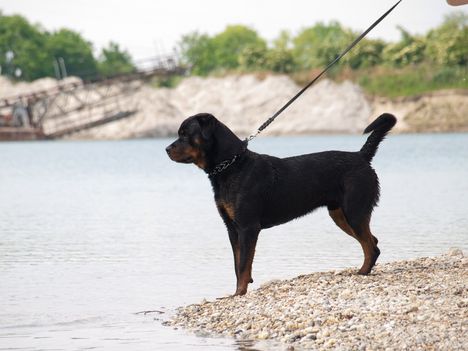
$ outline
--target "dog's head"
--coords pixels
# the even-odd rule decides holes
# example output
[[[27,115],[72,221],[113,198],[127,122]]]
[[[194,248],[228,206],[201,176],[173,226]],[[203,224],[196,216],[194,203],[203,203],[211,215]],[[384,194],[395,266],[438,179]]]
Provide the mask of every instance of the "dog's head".
[[[213,134],[217,123],[219,123],[215,117],[207,113],[201,113],[188,118],[184,121],[182,123],[178,131],[178,139],[165,149],[172,161],[183,163],[193,163],[206,171],[209,161],[207,156],[213,144]]]
[[[230,159],[246,150],[246,144],[242,141],[226,126],[212,115],[207,113],[201,113],[190,117],[183,121],[178,131],[178,139],[168,146],[166,150],[169,156],[173,161],[183,163],[193,163],[208,173],[217,165],[221,162]]]

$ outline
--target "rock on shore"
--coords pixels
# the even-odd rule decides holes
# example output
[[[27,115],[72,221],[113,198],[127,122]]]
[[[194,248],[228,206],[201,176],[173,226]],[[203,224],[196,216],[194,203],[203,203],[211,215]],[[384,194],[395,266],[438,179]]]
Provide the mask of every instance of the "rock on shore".
[[[251,340],[271,339],[284,343],[284,349],[391,350],[468,350],[468,258],[463,257],[461,250],[452,249],[448,254],[433,258],[424,258],[377,265],[370,276],[359,276],[351,269],[341,271],[315,273],[283,281],[272,281],[242,297],[228,298],[179,308],[175,316],[165,323],[174,326],[181,326],[197,333],[225,336]]]

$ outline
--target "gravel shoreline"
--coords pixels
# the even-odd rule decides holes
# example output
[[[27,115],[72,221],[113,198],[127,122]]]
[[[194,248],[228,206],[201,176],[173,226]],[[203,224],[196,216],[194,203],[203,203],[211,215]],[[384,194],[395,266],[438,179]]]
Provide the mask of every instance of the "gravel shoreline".
[[[184,327],[196,333],[207,335],[232,337],[242,340],[273,340],[281,342],[289,350],[311,349],[364,350],[468,350],[468,260],[460,249],[452,249],[446,254],[438,257],[409,260],[377,265],[370,276],[360,276],[352,269],[328,272],[320,272],[297,277],[289,280],[269,282],[244,296],[200,303],[178,308],[177,312],[165,325]]]

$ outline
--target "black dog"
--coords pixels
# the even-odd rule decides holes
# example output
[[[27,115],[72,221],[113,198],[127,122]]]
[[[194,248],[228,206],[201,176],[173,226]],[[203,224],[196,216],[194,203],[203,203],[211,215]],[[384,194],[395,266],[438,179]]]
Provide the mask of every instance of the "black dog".
[[[396,122],[396,118],[389,114],[383,114],[367,127],[363,133],[373,132],[359,152],[328,151],[280,159],[273,156],[258,154],[247,149],[246,142],[241,140],[227,127],[210,114],[203,113],[188,118],[182,123],[178,132],[179,138],[165,149],[173,161],[184,163],[194,163],[207,173],[211,182],[217,207],[227,228],[234,256],[234,261],[237,284],[235,295],[246,294],[248,283],[253,282],[251,275],[252,265],[257,240],[260,230],[281,224],[306,214],[321,206],[327,206],[330,216],[343,231],[358,240],[364,252],[364,262],[358,274],[369,274],[380,253],[377,238],[372,235],[369,226],[372,212],[379,199],[379,185],[378,178],[370,163],[376,152],[379,144]]]

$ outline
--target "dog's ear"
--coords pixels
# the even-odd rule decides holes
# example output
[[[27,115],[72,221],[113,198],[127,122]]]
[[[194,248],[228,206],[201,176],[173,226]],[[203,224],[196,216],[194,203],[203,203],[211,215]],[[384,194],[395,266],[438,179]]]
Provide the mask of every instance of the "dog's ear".
[[[216,120],[213,115],[205,113],[198,116],[197,115],[197,119],[199,123],[202,137],[206,140],[210,139],[214,131],[215,127]]]

